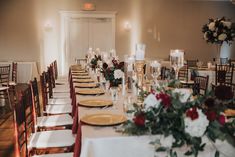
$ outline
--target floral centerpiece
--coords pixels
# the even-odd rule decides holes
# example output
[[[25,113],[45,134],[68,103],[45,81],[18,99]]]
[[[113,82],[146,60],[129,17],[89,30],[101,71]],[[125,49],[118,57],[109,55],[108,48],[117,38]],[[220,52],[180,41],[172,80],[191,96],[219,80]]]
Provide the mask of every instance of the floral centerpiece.
[[[98,65],[98,61],[102,61],[102,59],[100,55],[94,55],[94,56],[91,60],[90,65],[91,63],[91,68],[94,69],[96,69]]]
[[[222,42],[227,42],[229,45],[232,42],[235,36],[235,28],[234,23],[233,23],[229,20],[224,17],[223,17],[219,19],[209,19],[209,22],[203,26],[202,31],[204,34],[204,38],[206,41],[206,42],[214,44],[218,44],[222,45],[224,43]]]
[[[124,62],[121,62],[117,59],[113,58],[112,61],[112,62],[109,66],[107,63],[103,63],[103,67],[101,72],[104,74],[105,79],[110,81],[110,86],[113,87],[117,86],[122,83],[122,78],[124,74],[123,72],[124,70]]]
[[[132,120],[128,120],[124,125],[124,129],[123,132],[128,134],[137,135],[151,134],[154,135],[162,135],[164,138],[152,142],[155,146],[157,151],[168,151],[171,157],[176,157],[177,155],[176,151],[173,149],[179,147],[187,146],[188,149],[185,151],[185,155],[193,155],[196,157],[200,151],[202,151],[206,144],[202,142],[202,137],[207,136],[210,140],[214,142],[218,139],[222,140],[226,139],[226,140],[234,145],[234,142],[232,137],[235,130],[235,121],[231,122],[227,122],[225,117],[223,113],[224,108],[220,108],[215,110],[209,110],[206,105],[210,105],[215,102],[205,99],[209,96],[203,97],[199,96],[196,98],[192,99],[192,93],[189,89],[185,89],[171,88],[161,86],[149,93],[142,91],[142,95],[144,98],[143,106],[138,105],[134,104],[135,109],[128,112],[134,112],[134,116]],[[216,151],[216,156],[219,156],[219,151]]]
[[[204,38],[208,44],[209,43],[216,44],[217,46],[217,55],[219,55],[221,46],[224,42],[228,43],[230,45],[232,42],[235,36],[235,24],[230,21],[231,20],[224,18],[226,17],[223,17],[219,19],[209,19],[209,21],[207,24],[203,25],[202,31],[204,34]]]

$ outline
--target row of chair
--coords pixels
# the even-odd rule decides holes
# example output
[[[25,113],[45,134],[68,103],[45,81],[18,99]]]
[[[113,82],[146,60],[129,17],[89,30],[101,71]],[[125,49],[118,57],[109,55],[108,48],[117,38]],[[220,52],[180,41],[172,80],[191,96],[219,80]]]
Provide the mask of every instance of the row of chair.
[[[23,156],[30,157],[28,156],[41,157],[78,157],[79,151],[80,142],[80,138],[81,134],[80,129],[76,128],[78,121],[76,102],[76,95],[73,88],[70,89],[68,79],[61,79],[60,81],[57,72],[57,65],[55,60],[48,68],[47,71],[43,72],[40,77],[40,89],[38,86],[38,82],[36,78],[30,82],[29,88],[22,92],[19,101],[16,106],[14,110],[15,128],[17,137],[16,147],[16,151],[18,156]],[[60,84],[55,83],[57,79]],[[41,94],[41,98],[42,102],[40,102],[40,92]],[[41,108],[41,103],[42,105],[42,111]],[[54,150],[56,150],[56,154]]]

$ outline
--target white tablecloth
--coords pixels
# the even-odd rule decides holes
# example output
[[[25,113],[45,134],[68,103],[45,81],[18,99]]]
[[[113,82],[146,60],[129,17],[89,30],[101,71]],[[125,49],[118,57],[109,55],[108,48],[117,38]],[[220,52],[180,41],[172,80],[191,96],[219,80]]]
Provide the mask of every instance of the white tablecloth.
[[[37,63],[35,62],[17,62],[17,82],[20,83],[27,83],[31,80],[35,78],[34,77],[38,78],[39,76],[39,72],[37,67]],[[8,65],[10,64],[12,69],[12,61],[8,61],[10,62],[0,62],[0,66],[3,65]],[[11,77],[10,75],[10,79],[11,81]]]
[[[152,141],[157,138],[160,138],[160,136],[130,136],[119,133],[115,131],[114,127],[99,127],[95,126],[83,125],[82,128],[82,144],[81,153],[80,157],[164,157],[167,155],[164,153],[155,152],[153,146],[148,143]],[[119,95],[119,101],[114,106],[105,109],[95,108],[88,108],[79,106],[79,118],[89,114],[96,113],[107,113],[123,114],[123,106],[124,96]],[[230,157],[234,157],[235,151],[233,147],[226,143],[227,144],[221,143],[217,143],[218,147]],[[206,151],[199,153],[199,157],[214,157],[215,149],[211,144],[207,144]],[[85,100],[85,99],[102,98],[106,99],[111,100],[111,97],[109,93],[104,94],[106,95],[96,96],[87,96],[77,95],[76,97],[78,101]],[[181,148],[177,150],[179,157],[182,157],[187,148]]]

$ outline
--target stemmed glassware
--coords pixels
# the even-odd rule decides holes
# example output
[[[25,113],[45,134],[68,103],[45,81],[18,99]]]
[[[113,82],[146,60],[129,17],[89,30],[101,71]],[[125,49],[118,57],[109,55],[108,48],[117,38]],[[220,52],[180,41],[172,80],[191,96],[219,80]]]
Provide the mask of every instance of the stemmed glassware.
[[[159,85],[158,82],[157,77],[158,79],[158,77],[161,73],[161,63],[160,65],[159,61],[155,60],[151,62],[150,65],[150,71],[154,81],[154,83],[157,87]]]
[[[175,79],[179,79],[178,78],[179,69],[184,66],[184,52],[181,50],[171,50],[170,55],[170,61],[171,67],[173,67],[175,71],[176,74]]]

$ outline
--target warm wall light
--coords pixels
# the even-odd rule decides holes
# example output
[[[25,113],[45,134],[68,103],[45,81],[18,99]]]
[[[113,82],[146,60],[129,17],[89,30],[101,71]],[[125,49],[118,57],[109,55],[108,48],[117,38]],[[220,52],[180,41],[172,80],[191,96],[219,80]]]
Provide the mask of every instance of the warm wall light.
[[[44,30],[47,31],[52,31],[53,29],[53,25],[49,22],[48,22],[44,24]]]
[[[126,21],[124,24],[124,29],[127,31],[131,30],[132,26],[131,26],[130,22]]]
[[[95,5],[92,3],[84,3],[83,6],[83,10],[86,11],[94,11],[95,9]]]

